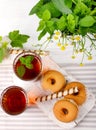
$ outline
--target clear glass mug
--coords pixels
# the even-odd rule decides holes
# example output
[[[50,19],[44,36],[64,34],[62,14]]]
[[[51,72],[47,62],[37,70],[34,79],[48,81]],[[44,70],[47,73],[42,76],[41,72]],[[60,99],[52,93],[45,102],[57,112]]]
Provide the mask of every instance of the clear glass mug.
[[[40,56],[34,52],[30,51],[25,51],[17,55],[13,62],[13,69],[15,73],[16,76],[20,79],[27,81],[33,80],[37,79],[40,74],[42,70],[42,61]]]
[[[0,98],[1,102],[1,106],[4,111],[8,114],[13,115],[17,115],[25,111],[26,108],[28,104],[28,100],[26,92],[24,89],[18,86],[10,86],[6,88],[6,90],[5,88],[1,94],[1,100]]]

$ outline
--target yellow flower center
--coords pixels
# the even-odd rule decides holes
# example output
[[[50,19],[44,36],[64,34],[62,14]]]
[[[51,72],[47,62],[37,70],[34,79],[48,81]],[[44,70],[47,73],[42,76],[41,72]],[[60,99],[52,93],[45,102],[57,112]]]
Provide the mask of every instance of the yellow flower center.
[[[59,41],[57,45],[60,46],[61,46],[61,43]]]
[[[93,57],[92,56],[88,56],[88,60],[92,60]]]
[[[55,32],[56,35],[60,35],[60,32],[58,31]]]
[[[54,36],[54,39],[56,40],[60,39],[56,36]]]
[[[66,49],[65,46],[60,46],[62,47],[59,49],[64,50]]]
[[[77,36],[76,35],[75,40],[80,41],[81,37],[80,39],[80,36]]]

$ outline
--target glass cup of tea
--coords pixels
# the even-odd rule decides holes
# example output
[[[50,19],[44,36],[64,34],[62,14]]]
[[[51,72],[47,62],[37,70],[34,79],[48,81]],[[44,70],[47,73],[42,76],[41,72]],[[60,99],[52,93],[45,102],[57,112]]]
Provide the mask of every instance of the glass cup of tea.
[[[17,77],[19,77],[21,79],[26,81],[33,80],[37,79],[37,78],[40,74],[42,70],[42,64],[41,57],[37,54],[35,52],[29,51],[25,51],[17,55],[13,62],[13,69]]]
[[[4,111],[8,114],[13,115],[17,115],[23,112],[24,112],[24,111],[27,107],[28,101],[26,91],[22,88],[18,86],[10,86],[6,88],[6,90],[5,88],[1,94],[1,106]]]

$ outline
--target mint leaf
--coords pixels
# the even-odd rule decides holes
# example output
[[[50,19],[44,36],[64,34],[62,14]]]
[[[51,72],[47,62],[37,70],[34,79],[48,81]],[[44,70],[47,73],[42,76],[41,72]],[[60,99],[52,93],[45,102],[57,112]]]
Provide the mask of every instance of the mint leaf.
[[[3,48],[0,48],[0,61],[1,63],[4,57],[4,53]]]
[[[51,14],[51,17],[59,17],[61,15],[60,11],[56,8],[52,2],[48,2],[50,3],[47,3],[42,6],[41,6],[40,10],[36,13],[37,16],[42,19],[43,12],[46,10],[49,10]]]
[[[26,66],[26,68],[31,69],[33,69],[33,64],[31,64],[27,63]]]
[[[74,15],[70,14],[68,14],[67,19],[67,23],[68,23],[67,27],[70,32],[73,33],[74,33],[75,29],[75,26],[76,24]]]
[[[25,58],[24,57],[20,57],[20,60],[21,64],[25,64]]]
[[[24,57],[20,57],[20,60],[21,64],[26,66],[26,68],[31,69],[33,68],[33,66],[32,62],[34,58],[34,56],[28,56]]]
[[[79,25],[83,27],[91,27],[95,22],[96,24],[96,21],[93,17],[89,15],[90,16],[86,16],[80,20]]]
[[[34,57],[35,56],[26,56],[25,59],[25,64],[29,63],[30,65],[32,61],[33,61]]]
[[[71,9],[68,7],[69,5],[65,3],[67,2],[63,0],[52,0],[52,1],[54,5],[58,10],[64,14],[68,14],[72,13]],[[67,5],[68,5],[68,6],[67,6]]]
[[[20,34],[18,30],[16,30],[14,31],[9,33],[9,36],[8,34],[10,41],[11,39],[11,43],[10,43],[12,47],[23,47],[23,43],[24,45],[25,41],[26,43],[29,37],[28,35]]]
[[[66,17],[62,16],[61,15],[60,19],[58,19],[56,23],[58,30],[63,31],[64,31],[64,30],[66,27],[67,26]]]
[[[39,25],[37,29],[37,31],[41,31],[43,28],[44,30],[45,22],[46,21],[42,20],[39,22]]]
[[[39,33],[38,40],[42,40],[41,39],[47,32],[46,27],[45,30],[44,28],[40,34]]]
[[[66,6],[70,8],[72,7],[72,0],[63,0]]]
[[[73,11],[74,11],[74,14],[78,15],[80,18],[85,16],[89,14],[90,12],[90,8],[87,7],[87,5],[80,1],[78,1]]]
[[[43,4],[43,0],[40,0],[31,10],[29,14],[29,15],[33,15],[33,14],[38,12],[42,6]]]
[[[51,18],[51,14],[49,10],[45,10],[43,13],[42,19],[45,21],[49,20]]]
[[[16,30],[12,32],[9,32],[9,36],[10,40],[14,41],[14,40],[18,38],[19,32],[19,30]]]
[[[19,77],[23,77],[26,71],[25,67],[23,66],[19,66],[17,69],[17,73]]]
[[[56,28],[55,22],[51,20],[47,21],[46,22],[46,31],[50,34],[52,35],[54,32],[54,31]]]

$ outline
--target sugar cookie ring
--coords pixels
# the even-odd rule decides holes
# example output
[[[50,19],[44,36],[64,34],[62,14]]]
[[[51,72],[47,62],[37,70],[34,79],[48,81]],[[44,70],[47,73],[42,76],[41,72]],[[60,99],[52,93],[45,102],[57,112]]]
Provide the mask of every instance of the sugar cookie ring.
[[[67,122],[71,122],[71,121],[75,120],[78,114],[78,109],[77,104],[69,100],[64,99],[60,99],[62,100],[57,101],[54,106],[53,108],[53,112],[55,116],[59,121],[67,123]]]
[[[60,90],[65,86],[66,82],[66,80],[63,74],[62,75],[59,71],[53,70],[49,70],[43,74],[41,82],[42,88],[46,90],[50,91],[54,93],[54,92],[58,92]]]
[[[71,99],[72,99],[79,105],[81,105],[85,102],[86,98],[86,91],[85,87],[82,83],[78,82],[72,82],[68,83],[64,89],[65,90],[72,88],[77,87],[79,92],[75,93],[71,95],[71,94],[64,97]]]

